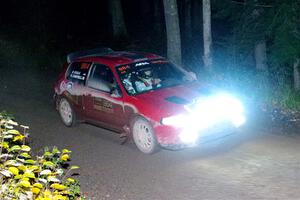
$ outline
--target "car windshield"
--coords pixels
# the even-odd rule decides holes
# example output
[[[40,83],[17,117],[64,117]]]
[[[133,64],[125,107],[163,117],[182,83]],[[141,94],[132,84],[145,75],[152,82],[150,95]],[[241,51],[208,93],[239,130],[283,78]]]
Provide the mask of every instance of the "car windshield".
[[[134,95],[144,93],[153,90],[170,87],[182,84],[188,81],[188,79],[183,72],[179,70],[176,66],[165,60],[155,60],[151,61],[147,61],[139,62],[131,64],[119,66],[116,68],[121,81],[124,87],[129,95]]]

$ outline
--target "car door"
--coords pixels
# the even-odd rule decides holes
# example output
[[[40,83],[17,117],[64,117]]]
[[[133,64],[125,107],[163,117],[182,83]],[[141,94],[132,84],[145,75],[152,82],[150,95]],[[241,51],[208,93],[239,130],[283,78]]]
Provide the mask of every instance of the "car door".
[[[117,88],[117,83],[114,75],[111,69],[105,65],[99,64],[93,64],[89,77],[87,81],[87,86],[86,91],[84,97],[84,107],[87,118],[96,123],[109,128],[113,129],[122,130],[122,128],[125,124],[126,120],[124,117],[124,112],[123,99],[121,93],[112,95],[112,91]]]
[[[83,98],[86,81],[91,63],[87,62],[74,62],[69,65],[66,76],[67,81],[64,84],[64,88],[66,88],[64,94],[67,99],[71,102],[73,107],[77,113],[81,115],[82,114]]]

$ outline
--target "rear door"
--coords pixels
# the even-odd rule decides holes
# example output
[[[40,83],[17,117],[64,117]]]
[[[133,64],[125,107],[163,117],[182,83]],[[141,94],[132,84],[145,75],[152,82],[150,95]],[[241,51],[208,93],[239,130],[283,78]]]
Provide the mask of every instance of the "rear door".
[[[93,64],[89,77],[87,81],[87,88],[84,97],[84,107],[87,118],[96,123],[109,128],[118,130],[122,130],[122,128],[125,124],[126,120],[124,117],[124,111],[123,98],[121,94],[115,95],[112,94],[118,87],[115,77],[111,69],[105,65],[99,64]]]

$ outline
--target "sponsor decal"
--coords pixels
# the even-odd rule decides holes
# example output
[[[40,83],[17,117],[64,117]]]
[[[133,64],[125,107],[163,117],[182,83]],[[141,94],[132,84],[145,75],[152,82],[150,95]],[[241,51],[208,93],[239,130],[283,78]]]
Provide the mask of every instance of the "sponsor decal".
[[[102,98],[94,97],[94,102],[93,107],[95,110],[104,111],[102,112],[112,113],[114,112],[112,103],[111,102],[107,100]]]
[[[86,74],[81,75],[81,72],[79,71],[72,71],[70,75],[70,77],[76,79],[84,81],[85,79]]]

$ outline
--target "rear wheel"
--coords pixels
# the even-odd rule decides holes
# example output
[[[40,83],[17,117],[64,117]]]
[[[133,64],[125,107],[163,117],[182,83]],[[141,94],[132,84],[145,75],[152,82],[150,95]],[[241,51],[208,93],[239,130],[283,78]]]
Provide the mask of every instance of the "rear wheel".
[[[75,125],[76,121],[76,116],[74,111],[71,105],[67,99],[63,98],[62,98],[59,100],[58,109],[62,122],[67,126],[70,127]]]
[[[151,154],[155,152],[159,149],[158,146],[158,144],[155,136],[154,131],[150,123],[146,120],[140,117],[135,119],[132,125],[132,131],[133,139],[135,143],[139,150],[146,154]]]

